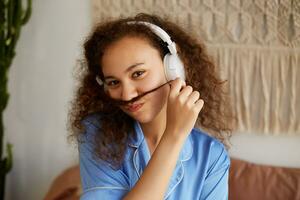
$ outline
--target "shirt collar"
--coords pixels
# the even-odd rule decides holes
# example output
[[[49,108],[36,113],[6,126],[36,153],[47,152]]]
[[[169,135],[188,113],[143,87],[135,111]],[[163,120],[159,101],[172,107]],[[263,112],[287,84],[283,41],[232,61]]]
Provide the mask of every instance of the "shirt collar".
[[[139,148],[142,143],[144,139],[144,135],[142,129],[140,125],[137,121],[134,121],[134,133],[129,135],[129,141],[128,145],[135,148]],[[189,134],[181,150],[179,158],[180,158],[180,161],[184,161],[188,160],[192,157],[193,149],[193,142],[190,136]]]

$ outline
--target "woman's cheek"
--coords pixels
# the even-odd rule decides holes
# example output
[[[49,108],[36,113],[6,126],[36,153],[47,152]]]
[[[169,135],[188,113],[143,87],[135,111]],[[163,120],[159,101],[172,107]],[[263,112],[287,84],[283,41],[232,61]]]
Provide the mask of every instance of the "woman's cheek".
[[[116,90],[113,90],[113,91],[110,89],[109,88],[106,92],[109,97],[113,99],[118,99],[120,95],[119,94]]]
[[[143,91],[146,92],[151,90],[155,88],[160,86],[160,85],[164,84],[163,78],[158,75],[153,73],[154,74],[150,74],[142,80],[140,86],[143,87]]]

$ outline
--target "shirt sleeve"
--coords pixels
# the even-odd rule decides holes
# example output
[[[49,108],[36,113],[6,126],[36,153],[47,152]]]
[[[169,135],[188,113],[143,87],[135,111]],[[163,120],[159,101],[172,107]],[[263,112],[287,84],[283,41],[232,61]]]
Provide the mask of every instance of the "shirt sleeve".
[[[124,174],[122,170],[116,170],[111,167],[108,163],[103,161],[99,159],[96,160],[93,154],[93,147],[92,142],[93,136],[97,128],[91,123],[85,122],[85,133],[81,137],[79,144],[79,156],[80,170],[81,182],[83,191],[80,200],[97,200],[101,199],[120,200],[125,194],[129,192],[129,184],[128,177]]]
[[[203,190],[201,194],[200,200],[228,200],[228,179],[230,163],[230,159],[226,150],[223,145],[217,142],[216,142],[212,144],[213,152],[211,156],[210,163],[207,174],[205,178],[203,189]]]

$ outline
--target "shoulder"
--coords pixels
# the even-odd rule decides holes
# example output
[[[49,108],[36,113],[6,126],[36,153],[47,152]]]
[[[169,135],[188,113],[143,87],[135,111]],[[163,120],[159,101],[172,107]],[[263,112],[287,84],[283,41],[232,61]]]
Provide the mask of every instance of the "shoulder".
[[[101,128],[101,119],[102,117],[100,113],[93,113],[86,116],[81,120],[81,124],[83,125],[83,132],[80,134],[79,139],[81,141],[86,142],[86,140],[90,140],[89,141],[98,133],[100,128]]]
[[[80,141],[78,146],[79,154],[79,160],[81,181],[83,192],[84,199],[88,199],[90,197],[97,197],[107,199],[111,199],[110,197],[118,195],[118,192],[127,191],[129,187],[129,183],[127,175],[120,169],[115,167],[108,162],[98,157],[96,153],[95,147],[97,146],[97,141],[95,135],[100,133],[99,128],[101,128],[101,115],[97,114],[91,114],[85,117],[82,121],[85,130],[81,135],[82,141]]]
[[[100,128],[101,124],[101,120],[102,116],[101,113],[96,112],[98,113],[93,113],[89,114],[86,116],[85,116],[81,122],[85,127],[92,126],[99,128]]]
[[[83,124],[83,129],[81,133],[79,134],[77,139],[78,143],[79,156],[81,160],[87,159],[90,160],[98,161],[98,157],[96,160],[95,154],[96,140],[96,136],[102,131],[98,130],[101,128],[101,115],[98,113],[94,113],[86,116],[81,121],[82,126]]]
[[[211,165],[216,162],[219,162],[229,166],[230,162],[230,161],[228,153],[223,143],[221,142],[217,139],[205,132],[197,128],[194,128],[191,133],[190,136],[193,142],[193,151],[195,155],[193,155],[202,161],[200,162],[205,162],[210,164],[208,165]]]
[[[226,149],[224,145],[224,144],[214,137],[203,131],[197,128],[194,128],[191,133],[191,137],[195,144],[195,145],[199,147],[201,145],[202,149],[203,147],[208,148],[212,148],[210,147],[221,149]]]
[[[79,139],[79,155],[81,159],[82,157],[81,161],[87,158],[91,161],[97,163],[100,167],[100,163],[102,165],[106,165],[110,166],[111,165],[107,162],[99,158],[96,154],[95,149],[98,145],[96,135],[98,138],[98,134],[101,134],[101,118],[102,118],[101,114],[97,113],[93,113],[86,116],[81,122],[83,124],[84,128],[83,132],[80,134]]]

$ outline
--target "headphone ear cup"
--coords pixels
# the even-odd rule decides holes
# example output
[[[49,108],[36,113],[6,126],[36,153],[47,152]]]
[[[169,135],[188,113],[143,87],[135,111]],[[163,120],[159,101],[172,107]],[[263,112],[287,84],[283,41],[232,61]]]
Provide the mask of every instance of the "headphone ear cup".
[[[105,92],[108,90],[107,85],[106,87],[106,83],[105,85],[104,83],[99,76],[96,76],[96,82],[101,86],[103,86]]]
[[[182,62],[177,54],[171,54],[169,53],[165,55],[163,61],[164,65],[164,69],[167,81],[170,81],[175,79],[178,77],[185,81],[185,75],[184,66]]]

